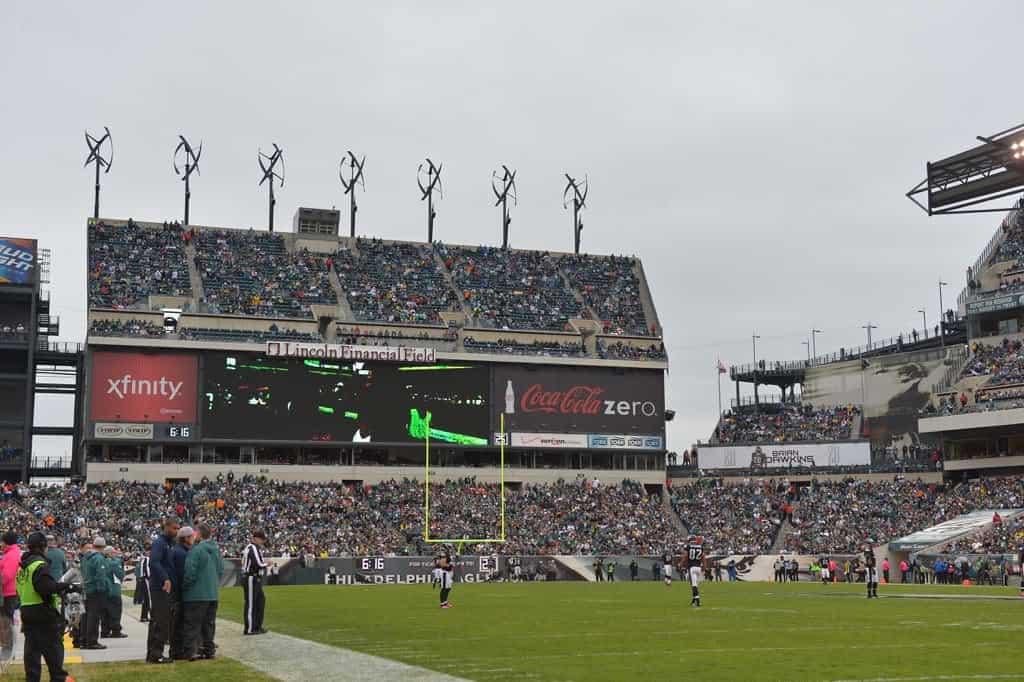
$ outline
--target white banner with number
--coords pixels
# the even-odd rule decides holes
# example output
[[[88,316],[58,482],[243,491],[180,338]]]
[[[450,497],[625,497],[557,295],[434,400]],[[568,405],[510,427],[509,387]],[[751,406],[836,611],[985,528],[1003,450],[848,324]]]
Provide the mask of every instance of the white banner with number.
[[[842,466],[862,466],[871,464],[870,441],[810,444],[775,444],[708,446],[698,448],[698,466],[703,469],[769,469],[792,468],[820,468]]]

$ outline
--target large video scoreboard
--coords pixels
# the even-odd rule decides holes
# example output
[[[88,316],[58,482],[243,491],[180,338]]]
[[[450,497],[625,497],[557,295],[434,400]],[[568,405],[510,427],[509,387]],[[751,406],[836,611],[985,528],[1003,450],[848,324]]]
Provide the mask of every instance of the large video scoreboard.
[[[432,351],[383,353],[370,359],[355,359],[348,353],[320,353],[298,357],[283,355],[268,346],[267,352],[206,351],[199,353],[128,349],[92,349],[89,365],[88,433],[92,441],[172,441],[261,444],[368,443],[395,445],[432,444],[471,448],[493,447],[503,440],[510,448],[659,450],[664,448],[664,380],[662,371],[588,366],[458,362],[435,359]]]

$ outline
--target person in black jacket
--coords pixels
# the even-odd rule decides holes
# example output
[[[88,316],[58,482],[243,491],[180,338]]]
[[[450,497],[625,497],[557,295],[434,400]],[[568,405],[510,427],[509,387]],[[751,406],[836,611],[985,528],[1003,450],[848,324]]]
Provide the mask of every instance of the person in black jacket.
[[[171,604],[173,565],[171,548],[175,542],[179,528],[179,522],[175,519],[169,518],[164,521],[162,534],[156,537],[151,545],[149,562],[151,611],[147,642],[146,662],[151,663],[170,663],[172,659],[164,656],[164,647],[170,642],[172,617]]]
[[[22,631],[24,635],[24,668],[27,682],[39,682],[42,674],[42,661],[44,658],[52,681],[61,682],[68,679],[68,674],[63,668],[64,655],[63,640],[64,620],[61,615],[59,595],[76,588],[68,584],[57,582],[51,574],[49,563],[45,555],[47,547],[46,536],[36,531],[27,538],[28,551],[23,555],[17,575],[16,582],[21,604]]]
[[[172,580],[171,605],[172,619],[171,624],[169,657],[175,660],[185,660],[189,657],[184,652],[184,609],[182,592],[187,554],[191,549],[194,537],[194,530],[188,526],[180,527],[177,537],[177,542],[171,549],[173,567]]]

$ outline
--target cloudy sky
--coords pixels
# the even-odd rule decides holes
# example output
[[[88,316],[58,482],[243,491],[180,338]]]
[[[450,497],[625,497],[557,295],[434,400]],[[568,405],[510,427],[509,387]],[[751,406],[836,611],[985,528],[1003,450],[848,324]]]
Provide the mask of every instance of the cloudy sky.
[[[296,207],[342,204],[336,161],[348,148],[366,154],[366,194],[359,199],[363,234],[402,239],[424,239],[424,211],[415,186],[416,165],[426,154],[444,162],[446,194],[438,209],[438,237],[456,243],[499,243],[500,223],[490,198],[489,173],[502,162],[518,169],[520,204],[513,211],[512,240],[516,248],[571,249],[571,221],[561,205],[562,173],[589,174],[592,184],[584,238],[586,252],[637,254],[645,263],[671,356],[667,401],[679,414],[670,431],[670,447],[681,449],[710,433],[716,417],[716,357],[733,364],[751,360],[751,333],[759,333],[758,357],[799,359],[811,326],[824,330],[817,340],[819,353],[863,342],[866,322],[877,323],[876,338],[920,325],[922,305],[934,325],[940,275],[948,280],[947,303],[961,290],[964,272],[997,227],[994,216],[929,219],[902,196],[924,174],[924,163],[973,144],[973,138],[1020,123],[1019,60],[1016,3],[884,2],[841,3],[741,2],[558,3],[521,1],[488,8],[481,3],[14,3],[0,22],[0,128],[5,136],[0,176],[0,234],[36,237],[53,251],[53,293],[65,340],[81,340],[85,329],[85,220],[92,208],[92,180],[84,162],[83,129],[112,128],[116,142],[114,169],[103,181],[102,215],[154,220],[181,218],[182,190],[172,171],[171,153],[179,132],[204,142],[202,175],[193,181],[192,222],[228,226],[265,226],[266,196],[257,186],[256,148],[277,142],[286,150],[287,180],[279,195],[279,222],[289,224]]]

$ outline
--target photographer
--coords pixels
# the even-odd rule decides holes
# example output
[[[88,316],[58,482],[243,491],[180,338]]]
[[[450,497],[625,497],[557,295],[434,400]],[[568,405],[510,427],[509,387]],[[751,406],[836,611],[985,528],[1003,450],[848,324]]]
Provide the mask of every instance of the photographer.
[[[47,545],[46,536],[36,531],[27,538],[27,553],[23,556],[16,579],[17,591],[21,605],[22,630],[25,637],[24,648],[24,668],[27,682],[39,682],[42,672],[41,659],[45,659],[51,680],[62,682],[68,678],[67,672],[63,670],[64,653],[63,642],[63,619],[60,613],[60,594],[79,589],[71,585],[58,582],[52,577],[46,555]]]

